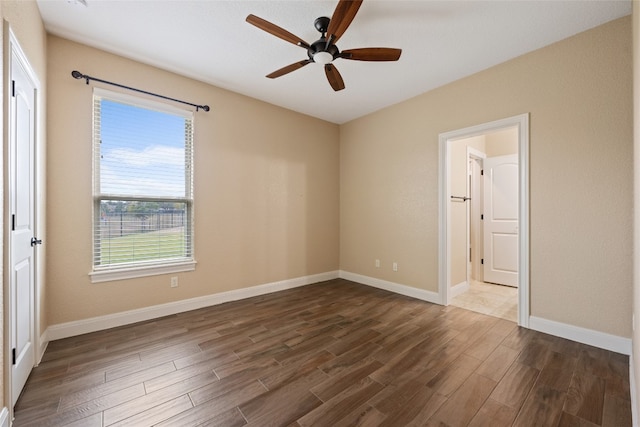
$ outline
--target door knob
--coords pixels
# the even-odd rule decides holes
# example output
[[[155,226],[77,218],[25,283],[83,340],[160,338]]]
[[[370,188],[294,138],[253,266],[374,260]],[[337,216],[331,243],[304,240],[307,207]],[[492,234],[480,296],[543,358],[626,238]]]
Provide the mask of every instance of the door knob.
[[[37,237],[32,237],[31,241],[31,245],[32,247],[36,245],[42,244],[42,240],[40,239],[35,238]]]

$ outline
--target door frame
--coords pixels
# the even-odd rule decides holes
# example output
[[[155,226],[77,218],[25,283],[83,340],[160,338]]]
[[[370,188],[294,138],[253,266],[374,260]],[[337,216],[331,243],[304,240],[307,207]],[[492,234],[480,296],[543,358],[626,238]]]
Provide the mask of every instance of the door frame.
[[[449,304],[450,295],[451,259],[451,237],[450,200],[451,193],[450,182],[450,170],[451,144],[457,140],[485,134],[516,126],[518,131],[519,189],[519,213],[518,226],[519,231],[518,244],[519,248],[518,261],[518,325],[529,328],[530,299],[529,280],[529,132],[529,112],[519,115],[439,134],[439,276],[439,294],[441,302],[445,306]]]
[[[40,125],[41,98],[41,84],[10,26],[5,20],[3,26],[4,43],[3,48],[4,81],[3,122],[6,124],[3,131],[4,144],[2,165],[4,170],[2,175],[4,192],[3,203],[3,223],[2,231],[4,235],[3,272],[4,314],[4,374],[6,379],[4,383],[5,401],[9,403],[10,417],[13,417],[13,405],[10,404],[13,400],[12,386],[11,333],[13,325],[11,302],[12,298],[10,262],[11,246],[11,221],[7,220],[11,216],[9,198],[13,179],[10,175],[10,156],[12,152],[10,136],[11,98],[13,60],[14,56],[26,73],[35,90],[34,97],[34,124],[33,181],[34,191],[33,195],[34,221],[33,228],[34,236],[39,236],[42,219],[41,207],[39,203],[40,175],[39,148],[42,132]],[[37,366],[43,354],[42,342],[40,334],[40,291],[42,282],[41,265],[41,258],[38,250],[34,250],[33,258],[34,270],[34,283],[32,307],[32,329],[34,349],[34,361]]]
[[[472,263],[470,251],[467,251],[467,282],[470,283],[471,277],[483,277],[483,272],[478,259],[482,258],[483,252],[483,229],[481,220],[479,215],[471,215],[471,212],[482,211],[484,193],[481,176],[477,176],[473,175],[471,170],[467,170],[469,175],[473,180],[469,179],[467,193],[471,199],[468,208],[467,219],[467,244],[474,256],[475,261]],[[467,147],[467,163],[474,161],[480,162],[482,168],[486,157],[485,153],[471,147]],[[473,182],[476,188],[472,193],[472,188],[469,188],[469,182]],[[475,246],[471,247],[471,239],[473,233]],[[476,232],[472,233],[472,228]]]

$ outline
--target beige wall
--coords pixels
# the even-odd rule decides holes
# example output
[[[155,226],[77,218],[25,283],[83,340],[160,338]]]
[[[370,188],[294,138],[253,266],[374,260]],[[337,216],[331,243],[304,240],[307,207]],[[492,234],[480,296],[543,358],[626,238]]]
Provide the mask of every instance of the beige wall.
[[[516,154],[518,153],[518,127],[513,127],[507,129],[487,134],[485,140],[487,157],[493,157],[505,155]]]
[[[625,17],[341,126],[341,226],[340,256],[342,270],[435,292],[438,288],[438,134],[524,113],[530,113],[530,258],[531,315],[546,319],[630,338],[632,262],[631,228],[632,194],[631,18]],[[398,261],[399,271],[393,272],[389,266],[392,261]],[[383,268],[375,269],[373,260],[381,259]]]
[[[632,378],[632,386],[636,401],[632,403],[637,417],[637,411],[640,406],[640,396],[637,389],[640,384],[640,130],[640,2],[634,0],[632,17],[633,23],[633,79],[634,85],[633,89],[634,111],[633,115],[634,129],[634,232],[634,255],[633,310],[634,327],[632,339],[633,351],[630,359]]]
[[[118,312],[336,270],[339,266],[339,130],[337,125],[325,122],[50,35],[48,44],[49,114],[48,187],[49,255],[47,267],[49,293],[47,303],[50,325]],[[211,112],[195,112],[195,254],[198,264],[195,271],[178,274],[180,287],[171,289],[169,275],[95,284],[90,283],[91,259],[92,178],[91,121],[92,85],[73,79],[70,74],[75,69],[93,76],[188,101],[210,105]]]
[[[38,119],[39,133],[37,137],[36,160],[42,173],[38,178],[37,184],[37,195],[40,206],[44,206],[46,199],[45,175],[46,171],[46,134],[45,130],[47,117],[46,102],[47,93],[46,76],[46,34],[35,1],[3,0],[0,3],[0,15],[4,21],[4,25],[0,25],[0,41],[4,40],[2,28],[7,31],[11,29],[25,54],[40,84]],[[47,239],[45,227],[46,213],[41,209],[36,227],[39,234],[46,244],[39,248],[37,261],[41,272],[38,293],[39,297],[37,310],[44,305],[46,286],[46,277],[44,273],[45,257],[47,249]],[[7,408],[11,405],[5,401],[5,393],[7,385],[4,381],[7,372],[3,372],[0,377],[3,386],[0,390],[0,397]],[[2,344],[8,344],[9,335],[5,336],[3,326],[3,336],[0,340],[0,363],[2,363],[4,352]],[[40,329],[42,333],[47,325],[46,313],[39,309]],[[3,122],[0,127],[6,131],[5,123],[7,110],[7,97],[3,95]],[[4,293],[8,284],[6,268],[0,278],[5,284],[2,288]],[[3,255],[0,254],[2,265],[6,265],[6,250]],[[6,183],[6,165],[4,165],[5,172],[2,176],[2,182]],[[7,308],[4,303],[0,303],[4,314]],[[6,160],[6,142],[2,155]],[[3,65],[2,76],[6,76],[7,71]],[[8,52],[3,49],[3,56],[6,60]],[[0,319],[3,325],[6,319],[4,315]],[[5,228],[0,220],[0,231]],[[3,203],[6,209],[7,203],[3,196]],[[6,194],[6,188],[2,185],[3,193]],[[8,141],[5,134],[4,140]],[[4,299],[0,296],[0,302]]]

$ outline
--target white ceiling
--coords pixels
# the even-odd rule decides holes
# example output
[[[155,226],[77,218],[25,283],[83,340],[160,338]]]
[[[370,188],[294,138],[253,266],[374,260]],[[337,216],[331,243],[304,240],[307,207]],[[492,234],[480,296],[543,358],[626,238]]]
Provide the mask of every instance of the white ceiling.
[[[321,65],[312,64],[277,79],[268,79],[264,76],[284,66],[307,58],[306,50],[284,41],[245,22],[247,14],[254,14],[283,28],[310,43],[320,37],[313,24],[316,17],[332,15],[338,0],[245,1],[193,0],[86,0],[86,7],[78,0],[37,0],[47,32],[102,49],[309,115],[340,124],[404,100],[606,22],[631,13],[631,1],[522,1],[433,1],[365,0],[351,25],[337,44],[341,50],[364,47],[392,47],[404,50],[399,62],[366,62],[337,59],[334,63],[344,79],[346,89],[335,93],[327,81]],[[100,78],[127,85],[126,76],[112,76],[108,70],[88,69],[79,71]],[[189,100],[210,105],[215,110],[215,100]]]

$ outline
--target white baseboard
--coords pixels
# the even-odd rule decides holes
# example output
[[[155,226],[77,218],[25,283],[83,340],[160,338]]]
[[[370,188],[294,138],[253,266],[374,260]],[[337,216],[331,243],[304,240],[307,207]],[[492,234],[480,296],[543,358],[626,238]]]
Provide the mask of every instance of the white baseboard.
[[[637,395],[637,391],[635,377],[635,371],[634,364],[633,351],[629,358],[629,371],[630,393],[631,404],[632,420],[632,426],[638,426],[638,418]]]
[[[348,280],[385,290],[399,294],[411,297],[433,303],[442,304],[440,296],[437,292],[428,291],[379,279],[340,270],[339,277]]]
[[[0,427],[9,427],[10,423],[9,422],[9,412],[7,407],[3,407],[1,411],[0,412]]]
[[[580,327],[531,316],[529,319],[529,328],[537,331],[546,333],[596,347],[627,355],[631,355],[632,349],[632,344],[631,339],[613,335]]]
[[[39,345],[38,352],[36,355],[36,365],[34,366],[38,366],[41,361],[50,340],[48,336],[48,329],[44,331],[44,333],[40,336],[39,341]]]
[[[43,335],[48,340],[55,340],[97,331],[153,319],[165,316],[252,297],[320,282],[338,278],[339,271],[329,272],[306,276],[240,289],[148,307],[86,319],[59,324],[49,326]]]
[[[451,287],[449,291],[449,296],[450,300],[455,297],[469,290],[470,286],[468,282],[464,281],[460,283]]]

